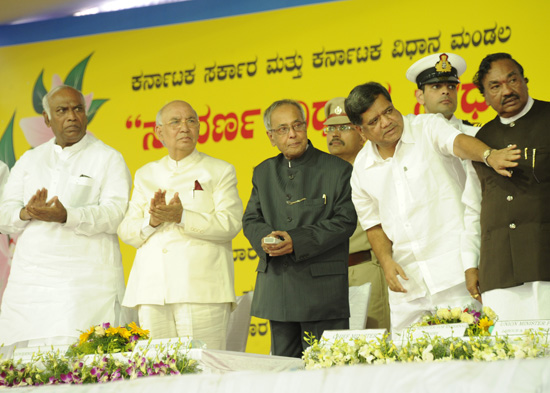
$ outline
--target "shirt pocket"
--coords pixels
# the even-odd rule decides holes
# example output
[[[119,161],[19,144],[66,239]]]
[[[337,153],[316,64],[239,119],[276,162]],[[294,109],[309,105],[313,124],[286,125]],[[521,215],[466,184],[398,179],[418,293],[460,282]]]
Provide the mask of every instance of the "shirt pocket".
[[[435,180],[432,170],[427,162],[420,161],[412,165],[407,165],[402,168],[405,177],[410,198],[415,201],[424,203],[430,200],[435,199],[440,185]]]
[[[326,196],[325,198],[321,198],[307,199],[304,201],[304,206],[316,208],[314,207],[324,207],[322,206],[326,205]]]
[[[63,203],[70,207],[79,207],[98,204],[99,200],[99,195],[97,183],[93,178],[85,176],[70,176],[69,180],[68,180],[66,197]]]
[[[204,213],[210,213],[214,211],[213,195],[210,191],[204,190],[193,190],[191,193],[191,198],[187,206],[184,206],[184,208],[195,212]]]

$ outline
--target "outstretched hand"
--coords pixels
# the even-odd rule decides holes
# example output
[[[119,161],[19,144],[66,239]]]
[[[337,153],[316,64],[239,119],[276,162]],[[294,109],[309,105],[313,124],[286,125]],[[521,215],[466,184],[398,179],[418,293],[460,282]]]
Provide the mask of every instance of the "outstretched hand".
[[[518,165],[517,159],[518,161],[521,157],[521,150],[517,149],[517,145],[511,145],[507,147],[499,150],[493,150],[487,159],[488,164],[499,174],[507,177],[511,177],[512,175],[508,168],[512,168]]]

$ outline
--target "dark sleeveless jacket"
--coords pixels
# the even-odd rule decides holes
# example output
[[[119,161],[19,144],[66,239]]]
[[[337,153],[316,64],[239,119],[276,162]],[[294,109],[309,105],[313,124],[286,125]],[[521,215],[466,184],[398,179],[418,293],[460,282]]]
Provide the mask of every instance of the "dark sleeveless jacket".
[[[479,273],[480,288],[482,292],[498,288],[507,288],[534,281],[550,281],[550,103],[536,100],[527,114],[509,125],[502,125],[498,117],[485,125],[475,136],[492,148],[499,149],[515,143],[522,152],[518,167],[513,168],[512,178],[501,177],[491,168],[482,163],[476,162],[474,166],[481,182],[482,195],[481,214],[481,243]]]

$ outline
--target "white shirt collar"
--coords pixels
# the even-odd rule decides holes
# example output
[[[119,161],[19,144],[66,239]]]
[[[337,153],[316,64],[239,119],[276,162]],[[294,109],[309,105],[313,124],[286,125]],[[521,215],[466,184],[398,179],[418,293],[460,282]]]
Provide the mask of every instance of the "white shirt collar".
[[[199,158],[199,153],[197,149],[195,148],[191,153],[182,159],[178,161],[177,161],[173,159],[168,155],[167,157],[168,161],[168,166],[172,169],[182,168],[192,163]]]
[[[86,147],[90,143],[93,141],[94,137],[86,132],[82,139],[76,143],[70,146],[63,148],[59,145],[54,142],[56,138],[52,138],[53,148],[55,153],[61,158],[67,158],[80,151]]]
[[[381,163],[392,158],[393,157],[388,157],[385,161],[380,155],[377,146],[369,140],[366,145],[366,149],[365,153],[367,157],[365,161],[365,169],[377,163]],[[409,118],[403,115],[403,132],[399,141],[396,146],[395,152],[397,152],[401,144],[404,143],[410,144],[411,143],[416,143],[410,131],[410,127]]]

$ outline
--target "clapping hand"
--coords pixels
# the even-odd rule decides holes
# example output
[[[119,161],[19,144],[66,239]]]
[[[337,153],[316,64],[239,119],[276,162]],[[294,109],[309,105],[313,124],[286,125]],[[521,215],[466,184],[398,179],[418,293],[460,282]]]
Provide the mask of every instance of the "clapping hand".
[[[47,202],[48,191],[44,187],[40,190],[37,190],[36,194],[32,196],[25,207],[20,211],[20,218],[23,220],[29,220],[33,219],[48,222],[55,222],[64,223],[67,219],[67,212],[64,206],[59,200],[57,196],[55,196]]]
[[[151,201],[149,213],[150,213],[150,224],[152,227],[156,227],[164,222],[171,222],[180,223],[182,218],[183,208],[181,201],[179,198],[179,193],[176,192],[168,204],[166,204],[166,192],[159,189],[154,195]]]

